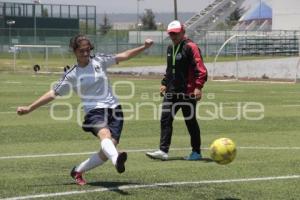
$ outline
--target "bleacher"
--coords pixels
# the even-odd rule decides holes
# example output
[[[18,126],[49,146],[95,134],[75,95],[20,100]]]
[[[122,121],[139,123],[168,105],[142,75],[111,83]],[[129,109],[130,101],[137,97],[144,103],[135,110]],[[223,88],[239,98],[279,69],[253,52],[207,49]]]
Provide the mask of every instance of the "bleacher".
[[[214,30],[214,29],[220,22],[224,22],[227,18],[233,11],[241,6],[241,4],[246,0],[216,0],[211,4],[206,7],[206,8],[192,16],[189,20],[186,21],[184,25],[189,33],[194,32],[199,32],[205,30]]]

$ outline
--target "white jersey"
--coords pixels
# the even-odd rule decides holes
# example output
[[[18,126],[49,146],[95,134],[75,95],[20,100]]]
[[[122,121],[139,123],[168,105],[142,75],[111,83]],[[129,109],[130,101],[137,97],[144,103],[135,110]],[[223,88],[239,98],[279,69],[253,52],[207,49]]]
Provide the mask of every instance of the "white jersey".
[[[119,105],[118,99],[113,95],[112,91],[107,75],[107,68],[112,65],[117,63],[116,62],[115,56],[109,55],[99,54],[94,57],[90,58],[89,64],[87,66],[83,67],[76,65],[67,72],[65,74],[59,82],[55,85],[54,90],[55,94],[61,96],[65,95],[69,93],[71,89],[78,94],[81,99],[84,109],[86,113],[91,110],[97,108],[114,108]]]

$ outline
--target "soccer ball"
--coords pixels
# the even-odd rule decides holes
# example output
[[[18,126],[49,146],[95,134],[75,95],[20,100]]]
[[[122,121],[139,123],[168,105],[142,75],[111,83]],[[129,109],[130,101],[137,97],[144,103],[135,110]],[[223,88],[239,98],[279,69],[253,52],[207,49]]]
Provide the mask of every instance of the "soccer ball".
[[[224,165],[229,163],[233,161],[236,156],[236,146],[234,142],[231,139],[227,138],[221,138],[214,140],[210,147],[210,153],[211,157],[216,163]]]

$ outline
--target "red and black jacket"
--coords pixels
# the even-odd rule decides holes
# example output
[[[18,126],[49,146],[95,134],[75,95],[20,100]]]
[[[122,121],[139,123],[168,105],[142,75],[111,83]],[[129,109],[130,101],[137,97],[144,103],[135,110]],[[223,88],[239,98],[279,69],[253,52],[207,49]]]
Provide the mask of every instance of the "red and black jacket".
[[[167,87],[166,93],[179,93],[192,94],[195,88],[201,89],[204,85],[207,80],[207,70],[203,62],[200,50],[196,44],[192,41],[190,39],[184,38],[177,46],[169,45],[167,51],[167,67],[165,75],[161,83]],[[178,47],[179,44],[180,46],[176,55],[175,60],[175,64],[173,67],[173,53]]]

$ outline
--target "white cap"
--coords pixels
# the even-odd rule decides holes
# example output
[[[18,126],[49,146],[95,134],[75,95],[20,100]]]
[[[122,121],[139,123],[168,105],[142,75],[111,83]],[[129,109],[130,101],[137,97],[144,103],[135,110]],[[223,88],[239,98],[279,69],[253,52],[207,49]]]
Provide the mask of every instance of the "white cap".
[[[175,20],[170,23],[169,24],[167,28],[167,31],[168,33],[173,32],[179,33],[180,32],[184,29],[183,25],[179,22],[181,21]]]

